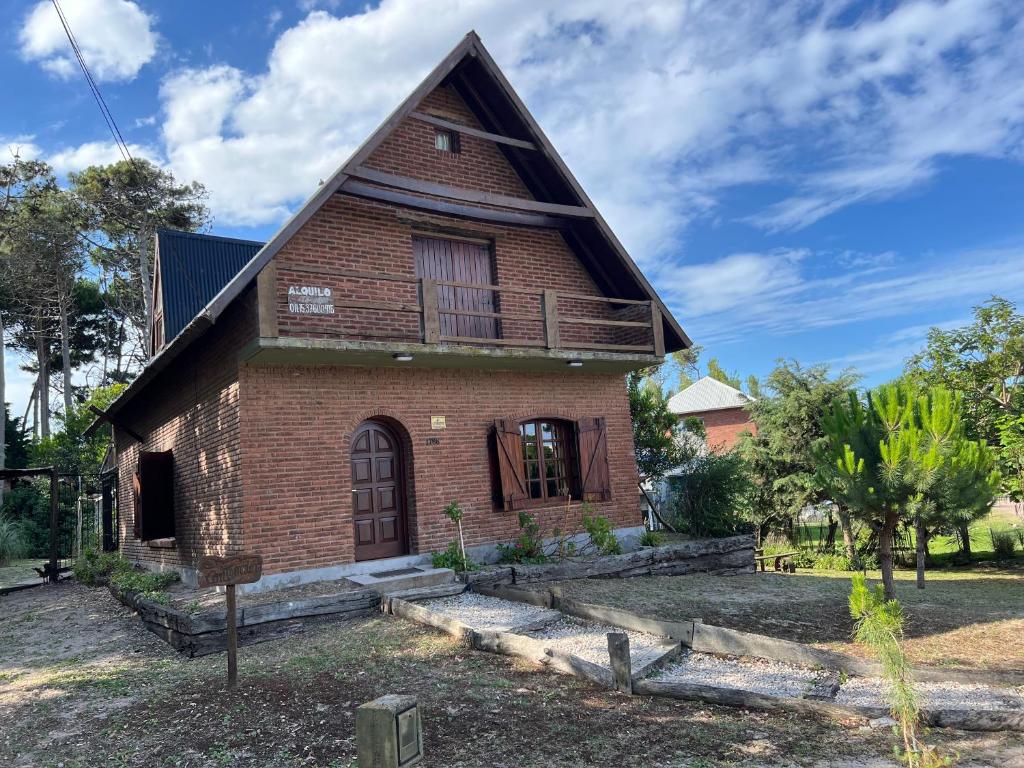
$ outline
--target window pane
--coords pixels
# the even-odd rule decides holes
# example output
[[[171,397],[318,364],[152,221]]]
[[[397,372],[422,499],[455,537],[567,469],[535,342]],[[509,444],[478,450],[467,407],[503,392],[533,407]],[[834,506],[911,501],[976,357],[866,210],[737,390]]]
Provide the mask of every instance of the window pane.
[[[542,498],[543,496],[541,481],[538,480],[530,482],[530,492],[531,498]]]
[[[451,151],[451,145],[450,134],[444,131],[438,131],[435,135],[435,148],[442,151]]]
[[[556,497],[560,495],[559,488],[559,483],[555,480],[550,480],[550,478],[547,482],[547,495],[550,499]]]
[[[528,461],[538,459],[536,445],[533,441],[528,441],[524,440],[523,445],[523,451],[524,459]]]
[[[536,423],[532,422],[528,422],[521,425],[521,431],[524,437],[532,437],[536,435]]]

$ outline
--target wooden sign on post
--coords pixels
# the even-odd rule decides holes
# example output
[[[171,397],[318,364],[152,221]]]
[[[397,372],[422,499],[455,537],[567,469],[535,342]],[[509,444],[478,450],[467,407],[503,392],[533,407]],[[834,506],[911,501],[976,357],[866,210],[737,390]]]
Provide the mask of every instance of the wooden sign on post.
[[[219,586],[226,586],[226,609],[228,672],[228,686],[231,691],[237,687],[237,633],[235,584],[253,583],[259,580],[262,574],[262,556],[254,554],[243,554],[230,556],[203,556],[198,563],[199,576],[197,585],[201,588]]]

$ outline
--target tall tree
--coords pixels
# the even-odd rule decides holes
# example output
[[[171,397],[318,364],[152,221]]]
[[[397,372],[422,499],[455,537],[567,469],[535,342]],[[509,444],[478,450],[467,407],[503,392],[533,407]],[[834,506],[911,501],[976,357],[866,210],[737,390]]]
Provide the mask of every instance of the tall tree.
[[[896,599],[893,572],[893,536],[900,522],[917,524],[919,531],[924,516],[953,516],[979,506],[990,508],[999,479],[998,472],[985,472],[993,460],[985,442],[966,438],[959,397],[940,387],[934,387],[921,397],[912,381],[903,379],[871,390],[864,401],[854,392],[835,402],[823,421],[827,441],[821,453],[821,477],[832,496],[868,524],[878,535],[880,564],[886,599]],[[963,502],[973,494],[976,501]]]
[[[738,373],[729,374],[721,365],[717,358],[710,358],[707,363],[707,375],[738,390],[742,388],[742,382]]]
[[[9,163],[0,165],[0,245],[0,403],[6,403],[6,379],[5,374],[6,352],[6,335],[14,298],[19,290],[18,275],[12,264],[10,234],[15,222],[19,220],[19,209],[39,194],[56,186],[48,166],[41,162],[22,160],[16,149]],[[5,429],[5,439],[0,442],[0,469],[8,466],[7,447],[9,430]],[[2,502],[3,488],[0,483],[0,502]]]
[[[134,338],[133,355],[141,363],[149,356],[149,341],[153,320],[152,291],[153,258],[152,245],[156,229],[163,227],[192,231],[198,230],[209,222],[209,212],[205,204],[206,191],[197,181],[180,185],[171,173],[143,159],[137,159],[104,166],[94,166],[70,175],[72,189],[88,210],[92,259],[109,281],[107,295],[119,302],[116,308],[124,317]],[[112,373],[112,381],[123,377],[122,360],[118,358],[117,367]]]
[[[803,366],[795,360],[780,361],[764,381],[764,391],[758,390],[760,397],[746,407],[756,426],[756,434],[748,434],[741,439],[737,448],[748,464],[755,488],[751,509],[760,536],[764,536],[773,524],[785,523],[785,531],[792,532],[792,523],[803,508],[824,503],[829,497],[818,473],[818,455],[825,442],[822,420],[836,399],[843,397],[859,378],[852,371],[843,371],[833,378],[825,365]],[[847,555],[854,556],[854,541],[848,512],[840,506],[837,513]]]
[[[967,435],[975,439],[983,439],[993,446],[999,446],[999,462],[1005,490],[1018,502],[1024,501],[1024,317],[1012,302],[997,296],[973,309],[973,323],[946,331],[934,327],[929,334],[926,348],[907,362],[907,373],[923,387],[939,385],[962,394]],[[965,553],[970,554],[970,532],[965,525],[958,533]]]

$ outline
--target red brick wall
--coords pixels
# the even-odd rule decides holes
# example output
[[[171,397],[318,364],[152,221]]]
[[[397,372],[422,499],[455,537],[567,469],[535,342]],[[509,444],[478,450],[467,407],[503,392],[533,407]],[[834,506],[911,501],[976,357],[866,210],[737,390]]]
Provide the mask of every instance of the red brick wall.
[[[618,528],[641,524],[627,395],[622,375],[577,372],[543,373],[389,368],[248,366],[242,368],[242,466],[246,491],[244,537],[247,548],[264,554],[266,574],[347,563],[353,561],[349,447],[355,428],[365,419],[379,415],[399,424],[411,447],[412,501],[409,513],[413,552],[425,553],[445,548],[456,532],[441,511],[453,499],[459,500],[465,511],[464,527],[467,546],[511,540],[518,533],[517,514],[493,509],[487,436],[495,418],[547,415],[572,419],[584,416],[606,416],[612,499],[594,506]],[[578,530],[579,510],[577,505],[565,523],[562,505],[534,510],[548,536],[553,527]],[[430,416],[445,415],[447,429],[430,430]],[[427,437],[440,437],[441,445],[427,445]]]
[[[185,351],[119,414],[119,420],[146,439],[141,446],[121,430],[116,430],[119,474],[118,503],[119,542],[122,553],[131,559],[153,565],[173,566],[190,565],[201,555],[230,553],[243,550],[241,519],[242,491],[239,463],[238,403],[239,391],[237,356],[239,349],[257,335],[255,289],[242,295],[204,336]],[[174,451],[175,549],[152,548],[133,537],[134,517],[132,482],[140,450]]]
[[[742,408],[730,408],[686,415],[686,417],[694,416],[703,419],[706,432],[706,441],[709,448],[714,451],[725,452],[734,447],[743,433],[748,431],[756,435],[756,427],[750,419],[747,411]]]

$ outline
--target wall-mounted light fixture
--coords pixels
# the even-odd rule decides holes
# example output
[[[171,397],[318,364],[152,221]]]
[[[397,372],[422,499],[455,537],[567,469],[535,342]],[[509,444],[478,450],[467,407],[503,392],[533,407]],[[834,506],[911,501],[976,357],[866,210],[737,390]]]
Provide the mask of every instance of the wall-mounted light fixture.
[[[569,360],[566,364],[570,367],[578,368],[583,366],[583,360]]]
[[[397,352],[392,355],[393,359],[398,362],[409,362],[413,360],[413,354],[406,352]]]

